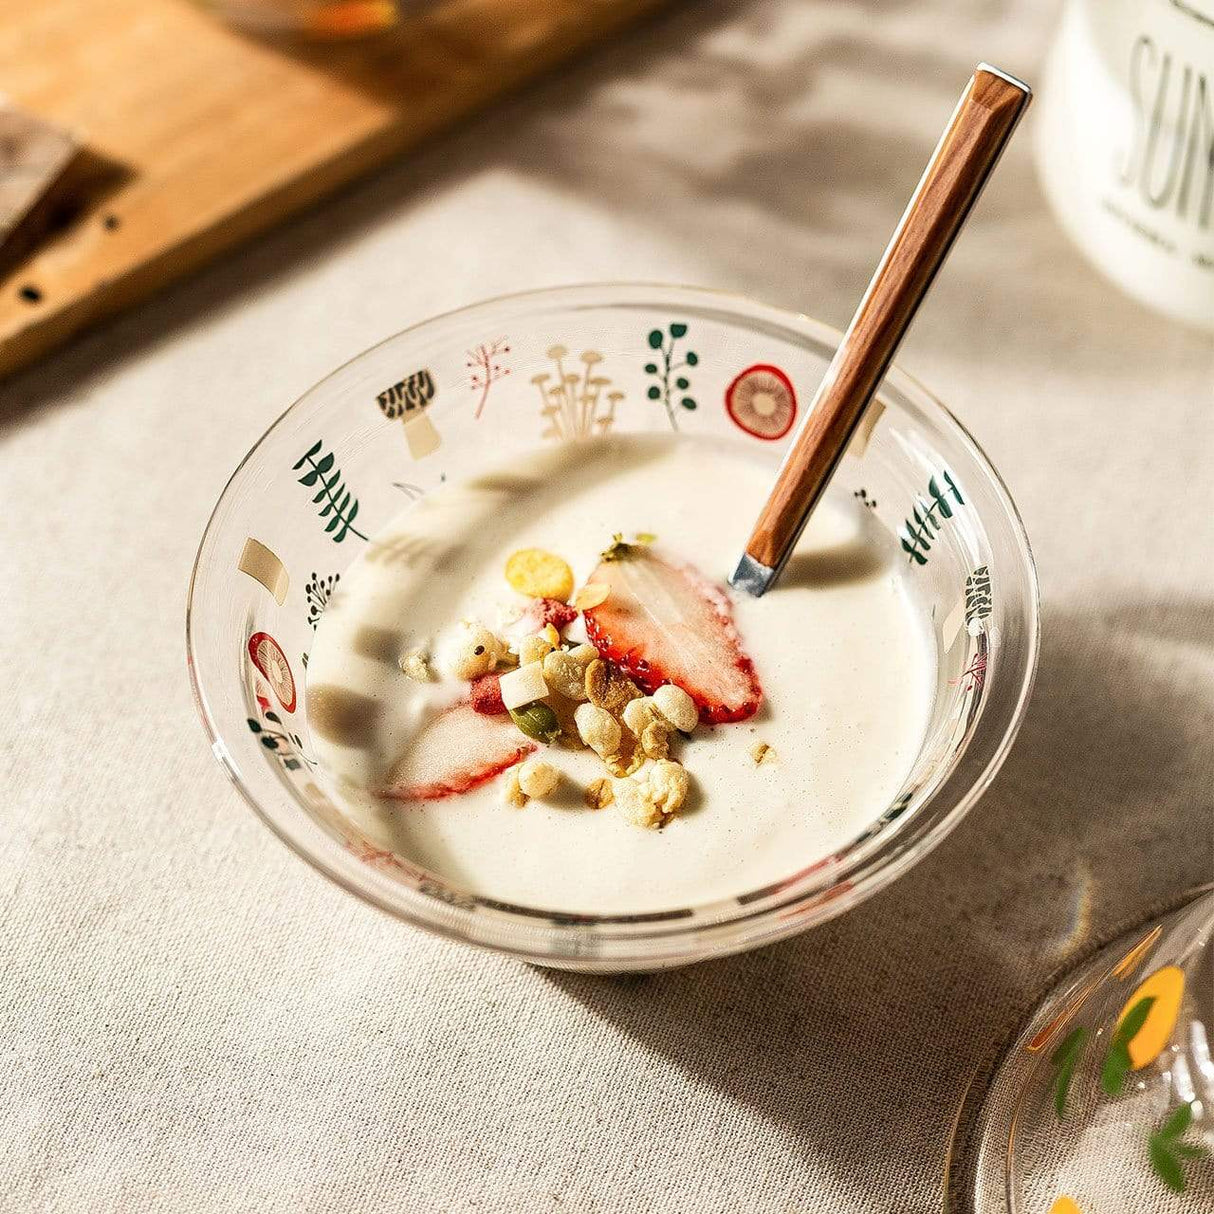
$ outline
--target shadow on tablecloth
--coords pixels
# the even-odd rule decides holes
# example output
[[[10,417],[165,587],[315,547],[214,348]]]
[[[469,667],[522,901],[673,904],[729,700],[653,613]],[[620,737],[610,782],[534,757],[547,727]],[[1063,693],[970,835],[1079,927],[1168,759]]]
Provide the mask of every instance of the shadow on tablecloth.
[[[775,1134],[794,1136],[806,1161],[885,1201],[910,1159],[944,1159],[952,1121],[973,1073],[1033,1006],[1048,976],[1089,944],[1160,901],[1214,875],[1207,805],[1191,802],[1193,756],[1214,731],[1214,707],[1207,696],[1185,693],[1202,676],[1203,662],[1178,678],[1177,646],[1214,649],[1214,603],[1175,608],[1152,603],[1085,615],[1048,612],[1039,682],[1022,734],[995,785],[951,837],[913,871],[845,916],[793,940],[753,953],[654,976],[602,978],[546,971],[550,983],[723,1097],[722,1120],[736,1104],[764,1115]]]

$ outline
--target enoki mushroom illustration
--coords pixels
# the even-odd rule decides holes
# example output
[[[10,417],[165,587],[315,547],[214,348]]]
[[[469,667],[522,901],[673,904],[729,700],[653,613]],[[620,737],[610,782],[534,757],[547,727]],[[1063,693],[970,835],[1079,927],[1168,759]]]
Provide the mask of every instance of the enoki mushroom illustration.
[[[580,355],[581,371],[567,369],[568,350],[565,346],[555,345],[547,351],[547,356],[555,365],[555,375],[545,372],[533,377],[531,381],[539,390],[542,404],[541,415],[548,423],[540,437],[567,440],[608,432],[613,424],[617,405],[624,399],[624,392],[611,389],[611,379],[594,371],[603,361],[602,354],[591,349]]]
[[[419,460],[437,450],[441,443],[440,435],[427,415],[427,410],[435,395],[435,383],[430,370],[422,368],[377,395],[377,404],[386,417],[393,420],[402,418],[410,455]]]

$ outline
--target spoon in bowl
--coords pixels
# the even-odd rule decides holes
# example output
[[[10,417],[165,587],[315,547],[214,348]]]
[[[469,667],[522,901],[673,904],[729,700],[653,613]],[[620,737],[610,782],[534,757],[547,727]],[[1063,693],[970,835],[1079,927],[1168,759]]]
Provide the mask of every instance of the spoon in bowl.
[[[827,370],[808,413],[796,433],[730,582],[734,587],[759,597],[774,585],[831,478],[934,279],[1031,98],[1030,86],[997,68],[981,63],[969,81]]]

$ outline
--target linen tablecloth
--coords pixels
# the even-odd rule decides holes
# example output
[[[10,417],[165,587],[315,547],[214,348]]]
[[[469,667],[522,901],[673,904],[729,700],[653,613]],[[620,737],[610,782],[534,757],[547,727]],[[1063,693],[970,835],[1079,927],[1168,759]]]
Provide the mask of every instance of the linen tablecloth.
[[[564,74],[0,387],[0,760],[1,784],[0,1209],[7,1211],[780,1211],[935,1211],[951,1121],[971,1076],[1035,1001],[1047,976],[1118,925],[1211,875],[1214,701],[1214,341],[1150,314],[1103,282],[1074,251],[1044,206],[1023,130],[938,282],[899,360],[963,417],[1001,471],[1023,511],[1041,569],[1045,635],[1039,681],[1026,725],[1002,776],[954,834],[911,873],[843,918],[779,947],[658,977],[606,979],[547,973],[424,936],[353,900],[294,858],[245,809],[208,752],[189,697],[183,651],[182,603],[197,539],[226,476],[279,410],[334,366],[393,331],[451,307],[516,288],[618,278],[691,282],[740,290],[839,324],[847,319],[973,64],[982,57],[1036,79],[1056,14],[1049,0],[755,1],[691,5],[666,13]]]

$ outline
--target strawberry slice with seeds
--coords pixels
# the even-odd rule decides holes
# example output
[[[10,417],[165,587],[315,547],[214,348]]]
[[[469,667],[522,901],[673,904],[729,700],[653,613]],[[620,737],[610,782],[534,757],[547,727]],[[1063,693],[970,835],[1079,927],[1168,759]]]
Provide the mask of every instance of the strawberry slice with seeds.
[[[435,801],[464,793],[485,783],[525,758],[538,747],[523,736],[508,717],[487,716],[476,711],[471,703],[461,702],[443,711],[411,738],[406,749],[394,765],[380,793],[382,797],[405,802]]]
[[[743,649],[727,597],[722,589],[690,566],[673,564],[647,547],[630,546],[627,555],[600,564],[589,581],[608,584],[610,592],[604,603],[583,612],[588,637],[603,655],[618,664],[649,694],[668,681],[685,689],[699,707],[701,722],[712,724],[745,720],[757,711],[763,694],[752,662]]]

